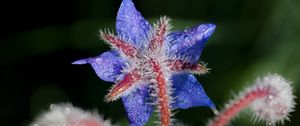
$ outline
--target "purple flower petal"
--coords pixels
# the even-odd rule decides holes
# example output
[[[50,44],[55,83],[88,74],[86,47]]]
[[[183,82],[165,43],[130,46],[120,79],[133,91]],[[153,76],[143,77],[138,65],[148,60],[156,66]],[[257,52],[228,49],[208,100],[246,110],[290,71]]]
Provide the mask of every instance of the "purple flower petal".
[[[172,108],[174,109],[178,108],[185,109],[190,107],[203,106],[207,106],[211,108],[215,108],[215,105],[209,98],[206,94],[202,86],[192,74],[184,73],[180,74],[173,75],[172,79],[174,90],[173,94],[172,94],[175,99],[175,100],[172,104]]]
[[[121,71],[122,69],[125,65],[125,61],[119,57],[119,53],[118,53],[115,51],[107,51],[100,55],[95,57],[84,59],[78,60],[72,63],[73,64],[85,64],[89,63],[91,65],[98,76],[101,79],[105,81],[111,82],[115,82],[117,78],[122,73]]]
[[[138,47],[143,46],[144,42],[146,41],[148,32],[151,28],[151,26],[143,17],[139,11],[137,11],[132,0],[123,0],[120,7],[117,15],[116,24],[116,30],[119,36],[120,36],[127,40],[131,40],[129,41],[134,45]]]
[[[128,119],[131,126],[143,126],[148,120],[153,111],[153,106],[147,103],[151,102],[149,100],[149,95],[148,88],[144,86],[137,89],[137,90],[126,96],[122,97],[122,100],[126,110]]]
[[[172,32],[172,33],[168,35],[169,45],[170,49],[169,50],[169,54],[172,56],[186,57],[190,59],[192,62],[196,62],[198,61],[205,44],[205,43],[212,34],[215,29],[216,26],[213,24],[204,24],[196,26],[186,29],[183,31]]]

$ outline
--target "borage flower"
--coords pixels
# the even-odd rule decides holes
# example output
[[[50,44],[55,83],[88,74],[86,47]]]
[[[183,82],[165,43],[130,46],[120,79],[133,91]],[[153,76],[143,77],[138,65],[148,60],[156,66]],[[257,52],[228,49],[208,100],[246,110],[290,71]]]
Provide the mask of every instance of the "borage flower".
[[[152,27],[136,9],[132,0],[123,0],[119,9],[116,21],[116,26],[117,36],[110,33],[100,32],[100,37],[105,41],[112,46],[113,49],[95,57],[75,61],[73,64],[84,64],[89,63],[94,69],[96,73],[102,80],[115,83],[109,92],[106,96],[106,101],[112,101],[121,97],[126,110],[130,125],[144,125],[148,120],[155,106],[160,114],[160,125],[167,126],[171,124],[172,110],[179,108],[184,109],[191,107],[202,106],[208,106],[215,111],[215,105],[209,98],[204,91],[201,85],[192,74],[205,74],[208,70],[205,65],[197,63],[205,43],[214,31],[216,25],[210,24],[204,24],[196,26],[180,31],[170,33],[169,18],[163,17]]]

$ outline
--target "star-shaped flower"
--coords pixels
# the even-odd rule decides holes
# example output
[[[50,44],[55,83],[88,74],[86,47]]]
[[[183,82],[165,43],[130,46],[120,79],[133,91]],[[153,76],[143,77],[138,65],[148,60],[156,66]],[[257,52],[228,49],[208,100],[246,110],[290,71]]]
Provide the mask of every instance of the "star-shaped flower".
[[[115,83],[106,96],[106,101],[112,101],[121,97],[126,110],[130,125],[135,126],[140,126],[145,124],[148,120],[155,106],[160,114],[160,125],[167,126],[171,124],[172,110],[179,108],[184,109],[191,107],[202,106],[207,106],[215,110],[215,105],[209,98],[204,91],[201,85],[191,73],[202,74],[206,73],[208,69],[203,65],[197,63],[205,43],[214,31],[216,25],[210,24],[204,24],[188,28],[182,31],[170,32],[169,20],[167,17],[163,17],[152,27],[136,9],[132,0],[123,0],[119,9],[116,21],[116,26],[117,36],[110,33],[100,32],[100,37],[114,48],[98,56],[75,61],[73,64],[91,64],[97,74],[102,80]]]

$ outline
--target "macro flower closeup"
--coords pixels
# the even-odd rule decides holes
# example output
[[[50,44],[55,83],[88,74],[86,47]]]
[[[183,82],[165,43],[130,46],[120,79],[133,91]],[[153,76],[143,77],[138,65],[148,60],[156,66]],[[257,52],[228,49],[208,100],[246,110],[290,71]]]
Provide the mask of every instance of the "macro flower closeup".
[[[213,110],[216,110],[214,104],[206,94],[203,88],[193,74],[204,74],[208,72],[208,68],[205,67],[206,64],[198,63],[200,56],[206,42],[212,34],[215,28],[215,24],[201,24],[181,31],[169,32],[171,27],[169,23],[170,19],[166,17],[162,17],[153,25],[143,18],[139,11],[136,10],[132,0],[123,0],[118,12],[116,22],[116,29],[117,35],[104,31],[100,31],[100,37],[109,44],[111,45],[112,49],[98,56],[75,61],[73,64],[90,64],[96,73],[102,80],[115,83],[109,91],[105,98],[106,101],[113,101],[121,98],[127,113],[130,125],[135,126],[140,126],[145,124],[156,108],[158,111],[161,125],[167,126],[172,124],[172,110],[177,109],[184,109],[192,107],[203,106],[209,107]]]

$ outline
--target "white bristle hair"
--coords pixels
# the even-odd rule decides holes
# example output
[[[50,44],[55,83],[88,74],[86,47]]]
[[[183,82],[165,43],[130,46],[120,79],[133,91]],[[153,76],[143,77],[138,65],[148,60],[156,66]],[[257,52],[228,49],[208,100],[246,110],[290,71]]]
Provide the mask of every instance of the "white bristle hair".
[[[268,124],[273,125],[276,123],[284,123],[285,120],[289,120],[289,113],[294,111],[295,105],[295,100],[294,102],[295,97],[292,90],[291,83],[284,78],[277,74],[268,74],[268,75],[262,78],[258,78],[255,83],[251,90],[266,88],[270,88],[270,94],[268,97],[264,97],[260,99],[255,100],[250,106],[250,108],[255,114],[255,120],[260,121],[264,121]]]

